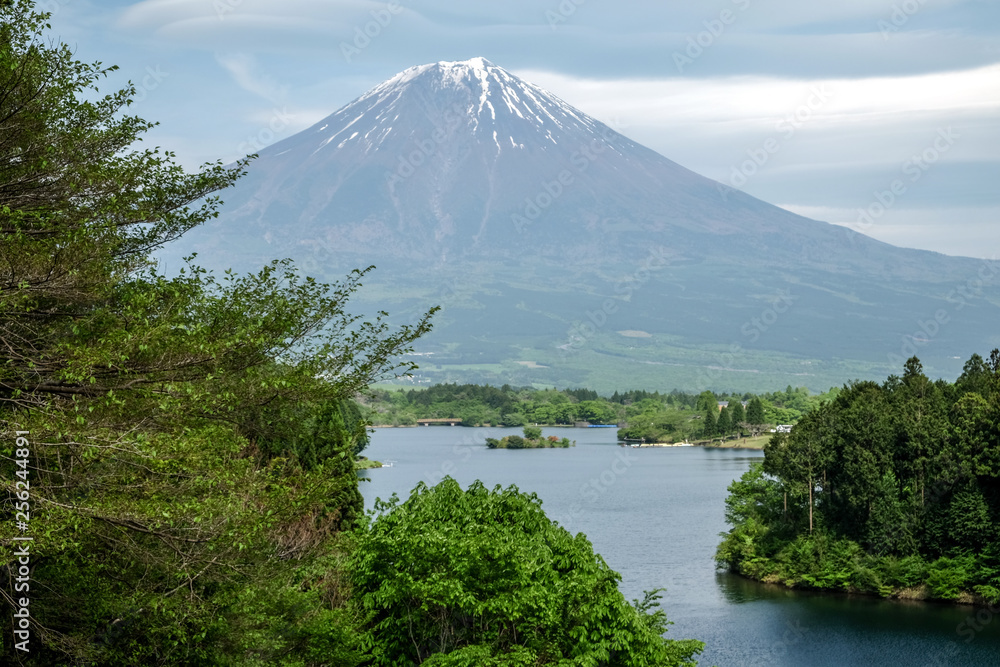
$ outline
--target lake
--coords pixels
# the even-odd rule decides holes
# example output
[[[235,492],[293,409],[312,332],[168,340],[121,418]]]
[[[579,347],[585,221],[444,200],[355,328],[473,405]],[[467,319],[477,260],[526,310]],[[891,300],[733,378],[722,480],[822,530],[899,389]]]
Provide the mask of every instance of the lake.
[[[1000,616],[987,609],[935,604],[893,602],[858,596],[825,595],[760,584],[717,570],[712,557],[721,532],[727,529],[723,515],[726,488],[763,454],[752,450],[725,450],[696,447],[635,449],[617,447],[615,429],[546,428],[543,433],[577,440],[575,448],[534,450],[487,450],[484,438],[520,433],[520,429],[449,427],[377,428],[364,454],[374,459],[393,462],[392,467],[361,472],[361,489],[369,509],[377,497],[388,498],[394,492],[405,498],[418,482],[435,483],[448,474],[466,486],[478,478],[489,487],[514,485],[541,498],[547,514],[572,532],[584,532],[609,565],[622,575],[621,589],[629,599],[640,597],[645,589],[667,588],[661,603],[673,625],[667,637],[696,638],[707,644],[698,664],[717,667],[862,665],[995,667],[1000,664]]]

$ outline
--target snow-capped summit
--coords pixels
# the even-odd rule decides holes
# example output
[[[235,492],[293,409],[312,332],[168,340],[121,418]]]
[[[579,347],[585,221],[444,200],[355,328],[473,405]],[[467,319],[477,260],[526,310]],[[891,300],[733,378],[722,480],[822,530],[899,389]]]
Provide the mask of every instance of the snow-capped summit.
[[[407,120],[404,115],[415,102],[418,106],[417,112],[432,120],[437,117],[450,126],[458,123],[444,119],[462,116],[474,136],[487,138],[498,153],[506,149],[521,149],[538,139],[555,144],[560,131],[591,133],[607,130],[600,123],[544,90],[515,76],[484,58],[478,57],[464,61],[442,62],[412,67],[394,76],[315,126],[317,132],[328,132],[323,147],[337,137],[339,149],[356,142],[368,149],[376,147],[400,129],[400,118]],[[338,127],[338,120],[367,118],[376,122],[365,133],[351,134],[345,138],[338,133],[329,133],[329,128]]]
[[[951,285],[962,283],[979,268],[970,261],[890,246],[840,227],[804,218],[701,176],[640,145],[564,101],[481,57],[463,61],[426,64],[402,71],[308,129],[264,149],[225,199],[219,220],[194,231],[173,248],[180,256],[197,250],[200,261],[215,257],[214,268],[251,269],[275,257],[292,257],[310,275],[334,280],[353,268],[376,263],[385,308],[398,313],[400,301],[417,311],[431,304],[427,295],[466,285],[470,295],[438,324],[443,341],[470,350],[461,363],[476,365],[495,354],[496,336],[505,331],[516,350],[539,344],[550,351],[567,340],[566,327],[583,318],[596,330],[612,320],[624,330],[663,334],[682,348],[710,343],[728,351],[765,340],[782,354],[852,358],[859,346],[896,353],[901,336],[913,333],[916,314],[937,312]],[[963,310],[963,327],[946,329],[933,343],[948,349],[983,349],[982,336],[995,334],[995,307]],[[603,331],[611,367],[624,355],[655,363],[646,338],[615,339],[611,324]],[[828,335],[830,322],[849,322],[852,337]],[[565,376],[564,387],[579,381],[575,376]]]
[[[464,61],[429,63],[402,71],[301,133],[263,149],[248,176],[228,198],[226,215],[270,228],[269,240],[277,238],[275,212],[281,209],[282,227],[291,219],[310,228],[309,237],[321,235],[342,250],[364,252],[376,237],[381,248],[414,257],[432,257],[439,261],[482,251],[518,254],[510,240],[529,234],[553,239],[570,230],[582,242],[584,230],[605,219],[628,217],[648,225],[669,216],[669,207],[648,208],[651,200],[674,195],[673,207],[692,197],[719,197],[718,185],[641,146],[541,88],[478,56]]]
[[[833,247],[847,266],[870,261],[854,245],[876,242],[860,237],[849,242],[842,230],[789,213],[703,177],[638,144],[552,94],[479,56],[470,60],[424,64],[400,72],[306,130],[262,150],[246,176],[228,196],[223,220],[238,221],[243,232],[257,226],[261,238],[280,247],[283,238],[306,239],[346,254],[407,258],[440,263],[463,257],[522,258],[524,242],[538,249],[572,247],[576,257],[594,261],[619,261],[647,248],[649,234],[666,235],[685,256],[697,256],[724,245],[745,252],[754,249],[772,254],[784,247],[799,261],[829,262]]]

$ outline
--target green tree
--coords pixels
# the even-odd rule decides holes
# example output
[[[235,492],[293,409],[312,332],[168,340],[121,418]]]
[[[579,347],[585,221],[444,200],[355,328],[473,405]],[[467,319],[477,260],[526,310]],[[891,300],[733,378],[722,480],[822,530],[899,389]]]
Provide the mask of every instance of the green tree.
[[[741,424],[747,422],[745,410],[742,404],[739,400],[731,401],[729,406],[731,423],[734,430],[741,429]]]
[[[750,425],[762,425],[766,423],[764,412],[763,403],[758,397],[754,397],[750,401],[747,407],[746,420]]]
[[[614,414],[610,407],[598,400],[587,400],[579,403],[576,407],[576,414],[578,419],[592,423],[605,423],[608,421],[614,421]]]
[[[927,379],[916,357],[905,361],[902,376],[891,376],[882,384],[856,381],[833,393],[802,417],[790,434],[776,433],[766,446],[761,476],[744,477],[743,483],[730,489],[728,520],[734,525],[717,552],[720,563],[755,578],[837,590],[859,590],[886,596],[896,595],[905,589],[926,591],[931,597],[950,600],[968,594],[989,601],[1000,600],[1000,523],[1000,450],[995,446],[1000,439],[1000,351],[993,351],[988,364],[975,354],[955,384]],[[775,493],[764,493],[766,489],[781,491],[780,513]]]
[[[731,422],[730,411],[727,405],[720,410],[716,424],[716,429],[717,433],[724,436],[729,434],[734,428],[734,424]]]
[[[702,437],[709,438],[714,437],[717,433],[717,417],[718,409],[716,405],[713,405],[705,410],[701,432]]]
[[[701,411],[711,408],[718,410],[718,400],[713,392],[707,390],[702,392],[698,396],[695,408],[696,410]]]
[[[598,556],[582,534],[574,536],[547,518],[537,497],[512,488],[488,490],[476,481],[465,491],[449,477],[433,488],[420,484],[404,503],[394,498],[375,507],[380,514],[358,539],[352,582],[367,615],[368,641],[375,665],[422,664],[449,665],[531,665],[586,664],[614,666],[691,665],[704,644],[691,640],[667,640],[662,637],[667,619],[650,611],[656,601],[651,598],[629,605],[617,588],[620,577]]]
[[[32,560],[32,664],[274,664],[255,651],[253,637],[288,625],[288,615],[264,613],[259,606],[296,599],[310,605],[298,612],[298,640],[272,638],[276,656],[330,636],[315,628],[305,632],[302,618],[330,618],[343,612],[317,576],[296,571],[334,555],[337,531],[352,523],[360,507],[351,461],[363,441],[363,426],[350,400],[376,379],[412,371],[412,364],[394,361],[429,327],[429,314],[413,326],[390,329],[381,315],[368,322],[344,311],[366,271],[356,271],[338,285],[325,285],[299,275],[288,262],[275,262],[253,275],[215,278],[193,265],[174,278],[158,274],[149,254],[216,214],[216,193],[239,177],[245,161],[230,169],[217,164],[187,175],[165,151],[133,148],[150,123],[125,114],[135,87],[101,96],[95,84],[114,69],[75,61],[69,48],[45,38],[45,17],[22,0],[0,7],[0,305],[0,431],[31,431]],[[3,438],[0,474],[15,478],[13,438]],[[7,664],[14,664],[9,608],[2,640]],[[13,517],[4,509],[0,540],[11,544]],[[0,592],[8,605],[13,596],[10,577],[1,577]]]
[[[523,426],[523,435],[525,439],[532,440],[539,440],[542,436],[542,428],[534,426]]]

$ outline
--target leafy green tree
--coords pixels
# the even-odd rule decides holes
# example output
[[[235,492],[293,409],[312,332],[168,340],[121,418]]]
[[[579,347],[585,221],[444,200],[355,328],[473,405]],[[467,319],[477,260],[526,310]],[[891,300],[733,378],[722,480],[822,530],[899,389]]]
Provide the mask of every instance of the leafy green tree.
[[[695,408],[698,411],[702,411],[711,408],[718,410],[718,400],[716,396],[713,392],[707,390],[704,391],[698,396]]]
[[[603,401],[593,400],[583,401],[577,405],[577,415],[581,420],[600,424],[611,423],[615,423],[616,419],[616,414],[612,407]]]
[[[523,426],[526,422],[525,414],[518,412],[504,414],[501,419],[504,425],[509,426]]]
[[[778,433],[770,439],[760,471],[766,475],[732,488],[729,505],[740,510],[726,514],[733,527],[718,550],[719,561],[749,576],[799,585],[895,595],[906,589],[927,591],[931,597],[950,600],[966,594],[988,602],[1000,600],[1000,524],[1000,448],[1000,351],[994,351],[986,364],[975,354],[956,383],[928,380],[917,357],[906,361],[901,376],[891,376],[882,384],[855,381],[803,416],[790,434]],[[766,488],[781,490],[780,513],[775,494],[758,492]]]
[[[542,436],[542,430],[540,427],[532,426],[525,426],[523,429],[523,435],[525,439],[532,440],[539,440]]]
[[[413,326],[390,329],[381,315],[368,322],[344,311],[366,271],[356,271],[339,284],[327,286],[299,275],[288,262],[275,262],[253,275],[215,278],[193,265],[174,278],[158,274],[149,254],[216,214],[216,193],[239,177],[245,160],[232,169],[216,164],[187,175],[165,151],[133,148],[150,123],[125,114],[136,89],[99,95],[96,83],[114,69],[77,62],[68,47],[45,38],[45,17],[24,0],[0,6],[0,305],[0,431],[30,431],[33,555],[32,648],[28,663],[134,665],[275,664],[259,658],[250,635],[288,620],[261,612],[258,605],[296,598],[309,604],[298,613],[300,637],[315,648],[333,635],[303,630],[303,618],[329,617],[343,612],[343,599],[316,593],[321,577],[298,575],[294,570],[334,556],[337,531],[353,523],[361,504],[351,463],[363,440],[363,423],[353,411],[352,398],[376,379],[412,371],[412,364],[394,361],[429,327],[429,314]],[[3,438],[0,475],[15,478],[14,438]],[[13,534],[13,490],[7,490],[0,539],[9,544]],[[5,664],[16,664],[8,608],[2,638]],[[8,605],[14,594],[11,576],[0,577],[0,596]],[[278,637],[275,651],[312,651]]]
[[[538,498],[513,488],[488,490],[476,481],[465,491],[450,477],[433,488],[420,484],[404,503],[394,498],[375,507],[381,513],[358,539],[352,583],[367,616],[367,647],[371,650],[374,665],[423,664],[448,665],[534,665],[583,664],[615,666],[644,666],[691,665],[704,644],[693,640],[664,640],[666,618],[650,611],[656,601],[649,597],[630,606],[617,588],[620,577],[598,556],[582,533],[575,536],[546,518]]]

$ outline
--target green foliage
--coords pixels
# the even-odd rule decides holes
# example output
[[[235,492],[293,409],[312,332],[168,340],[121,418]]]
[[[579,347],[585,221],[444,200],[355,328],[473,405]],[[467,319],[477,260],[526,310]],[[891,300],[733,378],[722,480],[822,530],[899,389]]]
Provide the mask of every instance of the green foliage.
[[[706,409],[704,414],[701,433],[702,437],[709,438],[713,437],[718,434],[717,422],[718,420],[718,409],[716,405],[712,405]]]
[[[673,642],[660,637],[666,622],[662,615],[650,614],[651,600],[637,606],[629,605],[617,588],[620,577],[605,564],[582,534],[574,536],[545,517],[537,497],[512,488],[488,490],[478,481],[465,490],[448,477],[434,488],[420,484],[404,503],[395,498],[376,507],[380,514],[359,538],[352,581],[366,614],[369,630],[366,641],[375,665],[420,664],[452,665],[573,664],[655,666],[695,664],[690,660],[703,647],[699,641]]]
[[[618,430],[618,439],[623,440],[641,440],[647,442],[662,442],[685,437],[686,430],[684,416],[678,411],[669,408],[659,410],[647,408],[648,411],[630,417],[628,426]]]
[[[969,558],[954,558],[942,557],[930,564],[927,569],[927,584],[933,597],[948,600],[956,599],[966,587],[969,577]]]
[[[741,425],[747,421],[745,410],[740,400],[729,403],[730,419],[734,430],[740,430],[742,429]]]
[[[721,409],[719,412],[715,427],[716,432],[720,435],[727,435],[734,430],[734,425],[731,421],[730,412],[728,406]]]
[[[1000,538],[1000,450],[1000,352],[994,351],[988,364],[974,354],[956,384],[929,381],[915,357],[906,362],[902,376],[891,376],[882,384],[857,381],[830,395],[830,400],[804,415],[790,434],[776,433],[765,447],[764,463],[730,487],[726,519],[733,525],[716,553],[720,563],[750,576],[804,586],[864,591],[881,595],[921,595],[950,600],[972,593],[991,601],[1000,589],[1000,554],[995,546]]]
[[[542,430],[540,427],[530,426],[525,426],[523,429],[523,435],[525,439],[532,440],[539,440],[542,436]]]
[[[353,525],[362,507],[352,460],[365,441],[364,422],[351,401],[373,381],[411,371],[412,363],[395,361],[429,326],[429,313],[412,326],[389,329],[383,312],[367,321],[344,310],[367,269],[330,286],[302,276],[286,261],[274,262],[252,275],[214,277],[192,264],[175,277],[159,275],[149,254],[217,214],[214,195],[240,177],[246,160],[229,169],[217,163],[188,175],[166,151],[134,148],[151,123],[126,114],[135,87],[101,95],[96,84],[115,69],[74,61],[71,49],[45,37],[46,17],[21,0],[0,6],[0,309],[0,475],[16,480],[13,431],[29,431],[32,514],[32,649],[24,664],[162,665],[315,664],[325,652],[350,665],[352,616],[343,596],[326,594],[337,569],[307,576],[299,572],[336,552],[338,531]],[[0,539],[10,545],[15,530],[13,486],[0,503]],[[3,614],[3,664],[15,664],[10,613]],[[3,600],[12,600],[12,580],[0,579]],[[283,626],[286,635],[264,637]]]
[[[514,435],[506,436],[500,439],[486,438],[486,446],[491,449],[527,449],[550,448],[566,448],[575,446],[575,442],[564,437],[560,439],[555,436],[551,436],[542,439],[541,428],[525,427],[525,437]],[[537,437],[529,437],[529,431],[533,436],[537,430]]]
[[[522,426],[526,424],[567,425],[583,421],[608,424],[626,422],[618,431],[618,439],[651,442],[678,442],[700,437],[710,438],[744,431],[743,423],[750,421],[749,432],[757,436],[765,423],[764,408],[761,399],[748,394],[728,396],[729,408],[724,418],[718,410],[718,401],[727,399],[708,390],[697,395],[676,391],[666,394],[636,390],[615,393],[609,398],[602,398],[592,391],[577,389],[560,390],[505,386],[441,384],[422,389],[394,390],[385,389],[374,392],[368,419],[376,424],[411,425],[418,418],[460,418],[465,426],[487,425]],[[781,416],[781,423],[794,423],[804,413],[820,404],[820,399],[801,388],[768,394],[768,410]],[[715,426],[721,416],[724,420],[722,431]],[[756,412],[756,422],[751,422],[748,415]],[[746,411],[741,403],[744,399],[749,401]],[[704,418],[710,408],[712,417]]]

